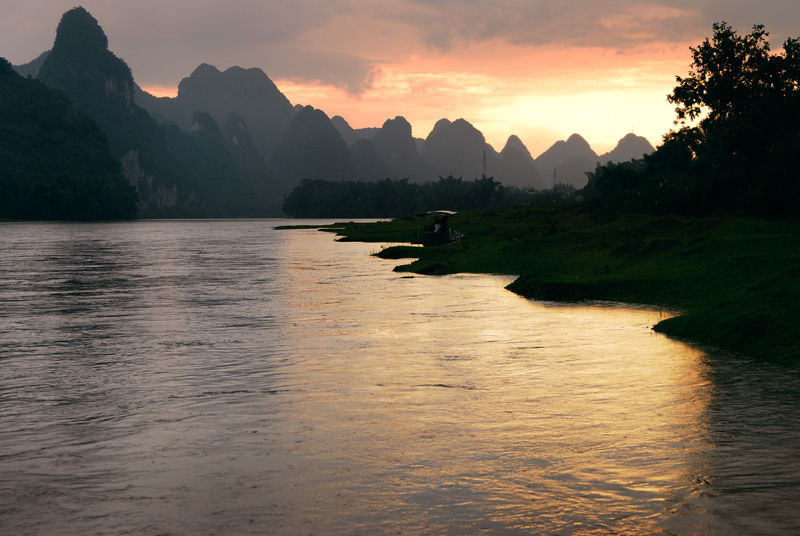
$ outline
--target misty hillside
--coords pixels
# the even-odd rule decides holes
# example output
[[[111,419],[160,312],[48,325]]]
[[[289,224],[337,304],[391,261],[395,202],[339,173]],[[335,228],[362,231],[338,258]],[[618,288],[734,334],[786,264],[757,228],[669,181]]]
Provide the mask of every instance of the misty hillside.
[[[285,193],[298,184],[303,178],[340,180],[352,177],[355,168],[350,150],[338,131],[325,113],[310,106],[305,106],[296,114],[286,134],[275,150],[274,165],[285,186],[289,187]]]
[[[596,168],[599,157],[584,138],[577,134],[573,134],[566,140],[560,140],[555,143],[535,160],[536,166],[548,186],[560,183],[565,184],[570,184],[578,188],[584,187],[588,180],[584,173]]]
[[[141,212],[161,214],[179,213],[196,193],[187,177],[188,173],[167,149],[164,135],[144,110],[135,105],[133,94],[133,77],[126,63],[108,50],[108,40],[98,22],[83,8],[76,8],[64,14],[56,30],[55,44],[38,71],[38,78],[49,86],[63,91],[76,107],[94,119],[107,137],[111,151],[123,163],[122,173],[137,187]]]
[[[257,68],[232,67],[222,72],[212,65],[202,64],[188,77],[184,78],[178,86],[178,95],[174,98],[156,98],[143,92],[139,97],[143,106],[167,120],[175,122],[179,127],[187,131],[191,128],[193,114],[197,111],[206,111],[221,125],[233,112],[241,117],[247,124],[254,142],[263,156],[268,157],[286,134],[295,112],[290,102],[262,70]]]
[[[211,116],[199,123],[194,118],[192,126],[202,125],[202,129],[192,127],[191,134],[174,127],[160,127],[135,100],[135,86],[131,72],[126,63],[108,50],[108,39],[97,21],[84,8],[75,8],[65,13],[57,28],[54,46],[39,70],[38,77],[49,86],[62,90],[79,109],[94,119],[107,137],[111,151],[122,163],[122,172],[137,189],[140,203],[140,215],[147,217],[226,216],[256,214],[271,202],[249,184],[267,179],[268,173],[263,169],[251,177],[228,151],[221,136],[206,134],[220,130]]]
[[[42,65],[50,52],[49,50],[42,53],[35,59],[23,65],[13,66],[13,67],[21,76],[26,77],[36,78]]]
[[[482,133],[464,119],[458,119],[452,122],[446,119],[438,121],[426,139],[423,154],[440,176],[452,175],[457,177],[470,178],[477,178],[482,176],[484,157],[486,157],[486,176],[497,176],[499,169],[499,160],[496,153],[486,141]]]
[[[366,139],[371,140],[379,130],[379,128],[375,127],[355,129],[351,127],[349,123],[342,117],[337,115],[331,118],[331,121],[340,133],[347,144],[351,146],[357,141],[361,139]]]
[[[545,189],[549,187],[540,174],[530,153],[521,140],[515,135],[511,135],[508,139],[503,149],[500,153],[500,168],[498,173],[498,177],[504,185],[516,186],[524,188],[533,188],[539,190]]]
[[[422,183],[449,176],[473,180],[485,174],[508,186],[546,190],[556,182],[584,186],[587,173],[599,162],[628,160],[653,151],[646,139],[629,134],[610,152],[600,158],[578,134],[557,143],[534,160],[518,136],[511,135],[499,154],[485,139],[484,135],[465,119],[440,119],[424,140],[413,135],[411,124],[401,116],[386,120],[381,127],[353,129],[343,117],[329,118],[324,111],[290,102],[262,69],[234,67],[221,71],[210,64],[202,64],[180,82],[176,98],[157,98],[139,89],[127,64],[108,50],[108,39],[97,21],[84,8],[75,8],[63,14],[52,49],[16,70],[63,91],[78,109],[89,115],[106,135],[111,153],[121,162],[123,174],[137,189],[142,217],[223,216],[275,213],[282,197],[303,179],[346,180],[406,179]]]

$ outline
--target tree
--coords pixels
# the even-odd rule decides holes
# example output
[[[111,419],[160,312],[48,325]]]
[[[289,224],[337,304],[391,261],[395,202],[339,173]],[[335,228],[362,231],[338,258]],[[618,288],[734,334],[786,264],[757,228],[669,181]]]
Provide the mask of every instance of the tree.
[[[761,75],[770,58],[767,34],[762,25],[755,25],[750,35],[740,36],[726,22],[713,24],[714,35],[696,48],[692,48],[693,61],[688,78],[676,77],[678,85],[667,100],[676,105],[676,112],[679,120],[684,123],[707,114],[705,122],[718,122],[740,113],[748,100],[767,89]]]
[[[800,39],[788,39],[781,54],[772,54],[764,27],[757,24],[749,35],[740,35],[724,21],[713,25],[713,36],[692,50],[693,60],[688,77],[676,77],[678,84],[667,100],[677,105],[675,109],[681,128],[678,133],[671,133],[664,141],[683,140],[694,157],[698,186],[714,197],[706,204],[729,210],[769,215],[796,211],[800,169],[795,155],[800,149]]]

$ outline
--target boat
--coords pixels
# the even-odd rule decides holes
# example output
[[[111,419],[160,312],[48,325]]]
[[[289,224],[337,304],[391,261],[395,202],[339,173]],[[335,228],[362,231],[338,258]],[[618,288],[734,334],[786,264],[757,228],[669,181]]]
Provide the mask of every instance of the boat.
[[[441,245],[462,240],[463,235],[460,231],[458,213],[454,211],[444,210],[435,210],[418,215],[418,235],[417,240],[411,243],[427,246]]]

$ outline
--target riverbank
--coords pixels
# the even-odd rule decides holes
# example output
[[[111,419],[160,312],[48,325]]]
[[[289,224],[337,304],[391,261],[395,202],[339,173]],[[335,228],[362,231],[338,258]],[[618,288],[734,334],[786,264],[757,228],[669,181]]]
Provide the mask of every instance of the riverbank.
[[[683,312],[656,325],[654,329],[673,337],[769,359],[800,360],[800,344],[796,335],[796,317],[800,307],[800,223],[793,221],[759,221],[749,219],[627,215],[601,221],[577,209],[517,207],[503,210],[461,213],[461,229],[466,237],[460,242],[438,247],[395,246],[377,253],[383,258],[416,259],[408,265],[398,266],[395,270],[420,274],[485,273],[519,275],[508,289],[528,298],[558,301],[607,300],[650,305]],[[410,242],[417,237],[418,222],[411,218],[377,223],[338,223],[328,228],[346,240],[373,242]]]

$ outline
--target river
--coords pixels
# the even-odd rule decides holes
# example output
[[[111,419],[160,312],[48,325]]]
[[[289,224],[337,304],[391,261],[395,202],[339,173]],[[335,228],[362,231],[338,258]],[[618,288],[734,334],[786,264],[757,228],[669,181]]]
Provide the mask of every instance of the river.
[[[464,534],[799,534],[800,526],[800,369],[689,346],[651,331],[664,312],[606,304],[569,306],[526,300],[503,289],[509,277],[473,275],[411,277],[391,271],[395,263],[370,256],[380,245],[336,242],[331,234],[310,230],[275,231],[280,220],[199,220],[110,223],[0,223],[0,533],[17,535]]]

